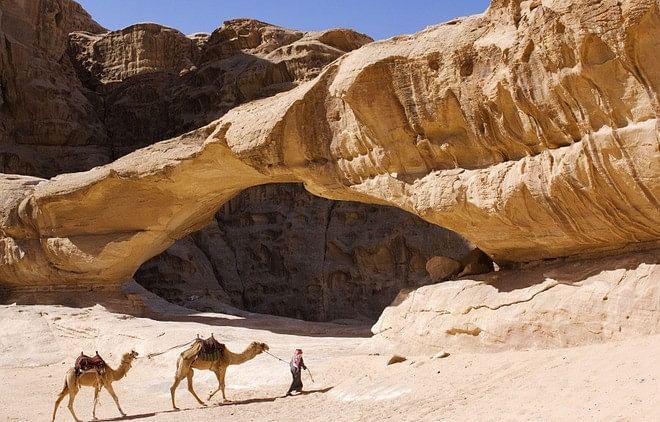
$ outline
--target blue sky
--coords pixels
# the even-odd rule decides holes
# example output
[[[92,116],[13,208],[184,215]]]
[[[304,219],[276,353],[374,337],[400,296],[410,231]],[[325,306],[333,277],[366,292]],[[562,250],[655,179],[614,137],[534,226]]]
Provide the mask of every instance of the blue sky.
[[[309,31],[338,27],[347,27],[380,39],[400,34],[416,32],[429,25],[440,23],[456,17],[484,12],[488,4],[487,0],[265,0],[78,0],[99,23],[108,29],[116,30],[138,22],[155,22],[178,29],[187,34],[198,32],[211,32],[226,20],[241,17],[249,17],[290,28]]]

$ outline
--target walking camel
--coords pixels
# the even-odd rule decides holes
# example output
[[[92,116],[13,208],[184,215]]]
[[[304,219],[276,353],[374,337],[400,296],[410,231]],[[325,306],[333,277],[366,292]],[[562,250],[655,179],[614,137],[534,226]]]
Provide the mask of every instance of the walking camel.
[[[197,395],[193,388],[193,381],[194,369],[203,370],[209,370],[215,373],[219,385],[217,389],[208,395],[207,402],[220,390],[222,393],[223,400],[227,402],[225,391],[225,375],[227,367],[231,365],[239,365],[254,358],[258,355],[269,350],[268,344],[256,342],[250,343],[244,351],[240,353],[234,353],[227,349],[225,345],[216,341],[212,335],[209,339],[203,340],[198,338],[190,347],[180,354],[177,360],[177,366],[174,383],[170,389],[173,409],[178,410],[175,404],[175,391],[181,381],[187,377],[188,389],[200,405],[206,405]]]
[[[101,372],[84,372],[77,376],[74,368],[70,368],[65,375],[64,387],[57,397],[52,417],[54,422],[57,410],[61,402],[68,393],[69,396],[68,407],[76,422],[80,422],[74,411],[73,405],[76,396],[79,391],[81,386],[92,387],[95,389],[93,411],[93,420],[97,419],[95,413],[97,403],[100,390],[105,387],[115,402],[120,413],[124,417],[126,415],[121,408],[116,394],[112,386],[113,382],[121,380],[131,368],[133,362],[138,356],[138,352],[132,351],[122,356],[120,365],[115,370],[106,364]]]

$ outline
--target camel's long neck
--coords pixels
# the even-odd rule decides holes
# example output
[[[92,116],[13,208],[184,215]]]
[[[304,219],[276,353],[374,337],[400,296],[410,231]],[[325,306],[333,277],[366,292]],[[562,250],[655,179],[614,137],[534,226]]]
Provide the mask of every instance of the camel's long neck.
[[[228,361],[229,365],[239,365],[256,357],[258,353],[253,347],[247,347],[243,352],[239,353],[234,353],[226,349],[225,348],[225,352],[228,357]]]
[[[118,368],[114,369],[111,368],[113,381],[117,381],[124,377],[131,368],[132,364],[132,360],[129,358],[123,357],[121,363]]]

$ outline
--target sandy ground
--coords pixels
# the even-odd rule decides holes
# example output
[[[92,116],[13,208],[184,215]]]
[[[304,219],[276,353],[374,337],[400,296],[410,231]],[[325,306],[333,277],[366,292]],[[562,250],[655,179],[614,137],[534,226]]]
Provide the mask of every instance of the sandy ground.
[[[49,421],[55,397],[62,387],[64,374],[79,352],[93,353],[97,349],[114,368],[121,354],[133,348],[142,355],[126,378],[113,384],[128,418],[122,419],[107,392],[102,392],[97,416],[103,420],[166,421],[205,421],[228,420],[253,421],[368,421],[375,420],[416,421],[475,421],[660,420],[660,336],[642,337],[619,342],[564,349],[477,354],[468,354],[450,350],[451,356],[441,359],[425,356],[408,356],[408,361],[387,366],[388,355],[376,355],[369,339],[359,334],[365,331],[337,325],[303,323],[279,318],[254,320],[217,314],[188,314],[173,321],[139,318],[111,311],[100,305],[82,308],[47,305],[9,305],[0,307],[0,374],[4,382],[0,384],[0,421]],[[316,380],[313,384],[305,374],[305,395],[284,398],[290,379],[287,365],[265,354],[243,365],[230,367],[227,374],[227,395],[234,403],[220,404],[217,397],[205,408],[198,405],[182,383],[177,393],[178,412],[171,411],[169,391],[179,350],[174,350],[149,360],[143,356],[191,340],[197,333],[208,335],[212,332],[233,351],[240,351],[252,340],[268,342],[273,354],[288,359],[294,347],[304,348],[306,362]],[[198,394],[203,398],[217,385],[213,373],[197,371],[194,383]],[[85,420],[91,420],[92,390],[87,388],[78,395],[75,405],[78,416]],[[65,400],[58,412],[57,421],[73,420],[68,411]]]

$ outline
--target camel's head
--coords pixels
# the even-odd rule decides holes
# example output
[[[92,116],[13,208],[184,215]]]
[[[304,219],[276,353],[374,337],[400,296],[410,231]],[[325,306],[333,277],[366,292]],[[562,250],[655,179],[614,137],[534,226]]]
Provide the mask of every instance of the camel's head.
[[[132,350],[124,356],[128,357],[127,358],[132,360],[136,359],[139,355],[139,353],[133,350]]]
[[[250,346],[252,348],[259,354],[265,352],[269,350],[269,346],[267,344],[258,342],[252,342]]]

